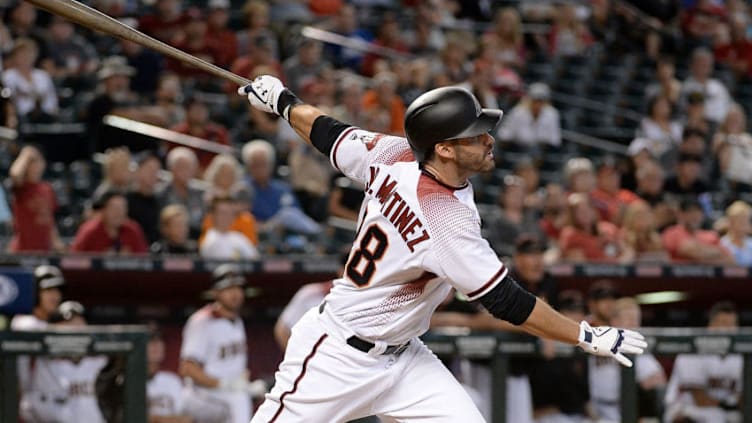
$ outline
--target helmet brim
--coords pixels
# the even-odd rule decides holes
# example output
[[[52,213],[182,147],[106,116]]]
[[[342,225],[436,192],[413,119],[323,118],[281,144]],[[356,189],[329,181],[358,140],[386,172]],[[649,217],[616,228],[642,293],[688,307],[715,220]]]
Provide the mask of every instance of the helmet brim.
[[[480,114],[474,123],[460,133],[450,139],[453,140],[478,136],[493,131],[499,124],[503,115],[503,111],[496,109],[482,109]]]

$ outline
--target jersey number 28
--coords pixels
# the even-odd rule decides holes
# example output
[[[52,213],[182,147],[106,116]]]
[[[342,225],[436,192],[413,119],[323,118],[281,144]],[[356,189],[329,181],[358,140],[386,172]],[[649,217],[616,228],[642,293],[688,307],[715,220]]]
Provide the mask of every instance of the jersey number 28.
[[[388,246],[388,242],[387,235],[375,224],[368,227],[361,238],[357,249],[352,252],[346,268],[346,276],[358,286],[365,286],[369,283],[376,269],[376,262],[382,258]],[[362,267],[361,261],[365,261],[365,267]]]

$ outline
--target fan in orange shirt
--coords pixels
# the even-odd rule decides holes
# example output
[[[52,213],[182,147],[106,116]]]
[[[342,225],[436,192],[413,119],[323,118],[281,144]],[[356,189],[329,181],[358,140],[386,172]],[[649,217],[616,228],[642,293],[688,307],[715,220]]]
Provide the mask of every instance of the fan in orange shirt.
[[[237,208],[237,214],[229,230],[239,232],[249,239],[254,246],[258,246],[258,239],[257,224],[255,218],[248,210],[248,204],[235,198],[236,199],[235,203]],[[207,213],[204,218],[202,224],[201,234],[199,238],[199,246],[208,230],[214,227],[213,219],[211,214]]]
[[[396,92],[397,86],[397,78],[392,72],[382,72],[373,77],[373,88],[364,93],[362,101],[364,111],[366,112],[378,109],[384,109],[389,111],[390,122],[387,128],[387,132],[394,135],[404,135],[405,105]]]

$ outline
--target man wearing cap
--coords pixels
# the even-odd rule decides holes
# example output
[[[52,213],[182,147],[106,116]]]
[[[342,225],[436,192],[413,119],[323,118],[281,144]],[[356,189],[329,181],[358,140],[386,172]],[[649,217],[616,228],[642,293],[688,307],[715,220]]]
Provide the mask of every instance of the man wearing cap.
[[[542,145],[557,147],[561,146],[561,135],[559,113],[550,103],[550,88],[544,83],[538,82],[530,85],[526,98],[513,108],[507,117],[502,123],[498,132],[499,139],[505,142],[513,142],[522,146],[531,147]]]
[[[734,257],[727,249],[720,244],[720,236],[714,231],[701,229],[704,217],[702,206],[696,198],[686,197],[680,203],[680,209],[677,216],[677,224],[666,229],[662,234],[662,240],[664,247],[674,262],[690,262],[706,264],[734,264]]]
[[[249,383],[247,365],[247,344],[244,324],[239,314],[244,301],[244,292],[245,278],[237,265],[224,264],[217,267],[212,273],[212,293],[215,300],[191,315],[183,331],[182,345],[180,355],[179,374],[190,381],[192,388],[190,398],[186,401],[187,412],[199,421],[239,423],[248,423],[251,417],[250,395],[265,390],[257,384]]]

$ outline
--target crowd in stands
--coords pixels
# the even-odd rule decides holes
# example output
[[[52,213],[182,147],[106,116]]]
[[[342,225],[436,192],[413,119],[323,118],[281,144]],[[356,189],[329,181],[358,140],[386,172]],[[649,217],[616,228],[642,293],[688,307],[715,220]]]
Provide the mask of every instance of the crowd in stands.
[[[500,256],[511,255],[516,237],[531,230],[547,243],[546,261],[630,263],[641,261],[752,265],[750,218],[752,137],[745,126],[752,90],[752,12],[745,1],[621,2],[542,2],[430,0],[285,1],[155,0],[150,6],[135,0],[92,0],[87,3],[152,36],[250,79],[261,74],[277,75],[306,102],[316,105],[340,120],[374,131],[402,135],[405,107],[423,91],[442,85],[459,85],[471,90],[485,107],[502,108],[507,112],[497,132],[497,170],[473,180],[485,234]],[[10,237],[4,246],[10,252],[64,252],[131,254],[198,254],[209,258],[252,259],[285,252],[335,253],[351,242],[362,191],[333,170],[327,159],[302,142],[285,121],[249,107],[228,83],[133,43],[92,32],[45,13],[24,2],[5,1],[0,32],[2,55],[0,126],[19,130],[19,139],[4,141],[0,170],[6,178],[0,201],[0,217]],[[26,135],[41,124],[84,123],[85,157],[68,166],[58,163],[54,152],[62,147]],[[134,136],[115,131],[103,120],[108,114],[146,123],[209,141],[215,148],[194,148],[155,139],[145,145]],[[620,147],[608,154],[571,133],[597,134],[593,127],[626,130],[629,136],[603,136]],[[328,44],[300,34],[306,25],[331,32],[352,44]]]

